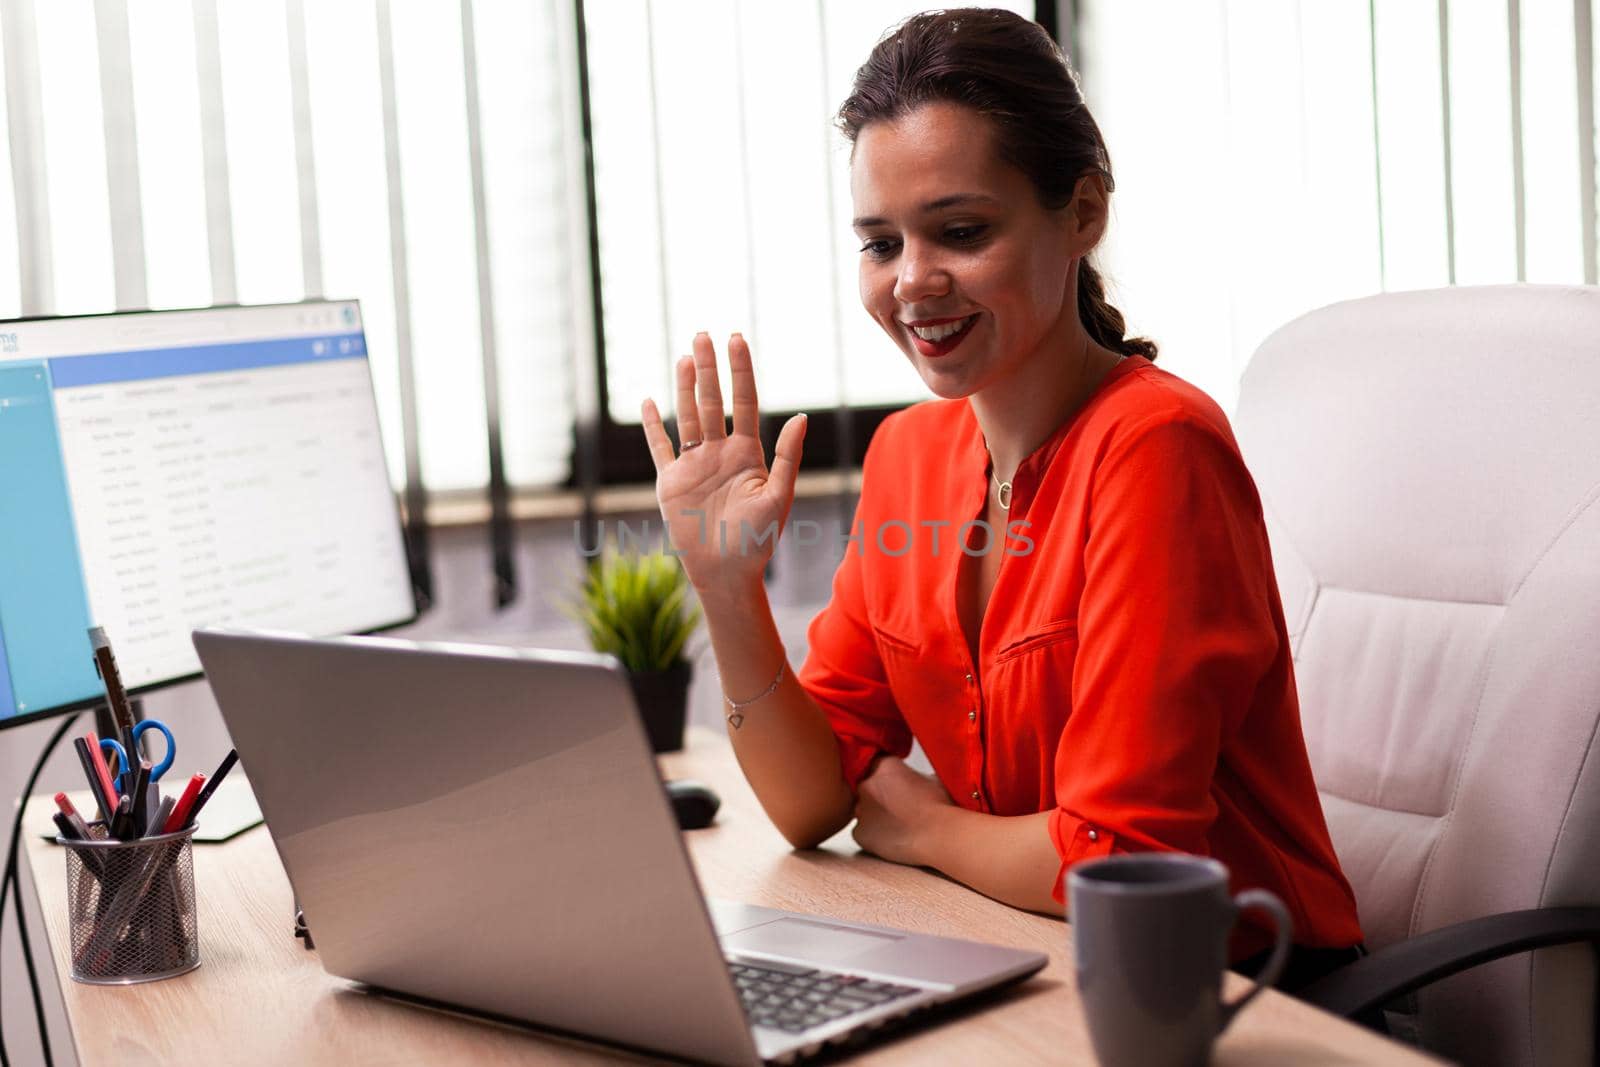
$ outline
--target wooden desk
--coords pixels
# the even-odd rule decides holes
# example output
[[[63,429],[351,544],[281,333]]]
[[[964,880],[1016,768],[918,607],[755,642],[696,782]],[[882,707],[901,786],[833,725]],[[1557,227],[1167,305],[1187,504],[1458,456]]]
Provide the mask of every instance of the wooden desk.
[[[228,843],[195,848],[202,967],[186,976],[136,987],[92,987],[71,981],[66,953],[65,864],[59,849],[38,837],[49,828],[49,798],[37,797],[26,812],[26,848],[78,1055],[84,1067],[207,1063],[372,1065],[466,1063],[494,1065],[615,1062],[639,1057],[410,1006],[364,994],[323,972],[315,956],[291,936],[292,896],[268,832],[257,828]],[[691,731],[689,751],[663,758],[666,775],[705,780],[725,801],[714,827],[687,836],[706,893],[776,907],[1032,948],[1048,953],[1051,962],[1040,975],[980,1009],[966,1011],[873,1045],[852,1061],[866,1064],[1003,1063],[1095,1064],[1076,998],[1067,924],[1009,908],[927,872],[862,857],[845,834],[818,852],[793,853],[766,820],[723,739],[707,731]],[[1216,1065],[1419,1064],[1433,1062],[1414,1051],[1270,991],[1243,1013],[1217,1046]],[[1239,994],[1244,980],[1230,977],[1229,995]]]

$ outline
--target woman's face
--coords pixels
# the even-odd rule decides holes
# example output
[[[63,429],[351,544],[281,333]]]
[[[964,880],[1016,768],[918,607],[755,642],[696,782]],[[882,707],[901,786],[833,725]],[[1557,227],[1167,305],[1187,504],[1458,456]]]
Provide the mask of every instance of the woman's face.
[[[857,135],[851,172],[855,232],[860,239],[860,293],[865,308],[902,349],[931,391],[947,400],[968,396],[1037,358],[1061,360],[1060,347],[1072,334],[1077,318],[1072,263],[1094,243],[1077,222],[1077,202],[1055,212],[1042,207],[1027,175],[998,157],[990,121],[969,107],[934,101],[894,121],[869,122]]]

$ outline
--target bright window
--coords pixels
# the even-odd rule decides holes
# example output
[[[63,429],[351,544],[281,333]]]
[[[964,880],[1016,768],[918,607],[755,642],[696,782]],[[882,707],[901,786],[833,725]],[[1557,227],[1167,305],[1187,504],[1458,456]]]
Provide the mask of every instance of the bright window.
[[[1372,5],[1300,0],[1228,0],[1202,6],[1180,0],[1091,0],[1080,5],[1087,100],[1108,141],[1117,183],[1111,231],[1098,257],[1132,333],[1149,335],[1162,347],[1161,363],[1199,385],[1231,411],[1241,371],[1266,335],[1296,316],[1329,303],[1379,291],[1437,287],[1450,283],[1486,284],[1518,282],[1510,40],[1506,6],[1390,0]],[[1585,241],[1579,165],[1573,5],[1552,0],[1520,3],[1522,209],[1527,281],[1582,284]],[[1449,74],[1449,114],[1446,118],[1443,66]],[[1446,194],[1447,143],[1451,190]]]

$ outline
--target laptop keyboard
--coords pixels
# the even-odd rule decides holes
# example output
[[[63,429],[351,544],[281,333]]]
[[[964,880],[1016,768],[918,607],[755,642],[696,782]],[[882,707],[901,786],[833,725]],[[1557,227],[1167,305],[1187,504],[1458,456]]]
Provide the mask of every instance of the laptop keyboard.
[[[764,965],[729,961],[729,968],[747,1013],[753,1023],[794,1033],[876,1008],[919,992],[918,988],[825,971]]]

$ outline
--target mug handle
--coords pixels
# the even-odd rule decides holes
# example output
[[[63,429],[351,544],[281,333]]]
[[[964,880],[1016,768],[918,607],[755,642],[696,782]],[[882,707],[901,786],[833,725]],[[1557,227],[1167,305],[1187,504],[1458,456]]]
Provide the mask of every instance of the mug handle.
[[[1276,927],[1276,942],[1268,961],[1255,979],[1253,987],[1235,1003],[1222,1003],[1219,1032],[1227,1027],[1244,1007],[1250,1003],[1264,988],[1276,982],[1288,961],[1293,923],[1287,908],[1275,894],[1263,889],[1254,889],[1239,893],[1233,899],[1236,921],[1238,914],[1250,909],[1258,909],[1271,913]]]

